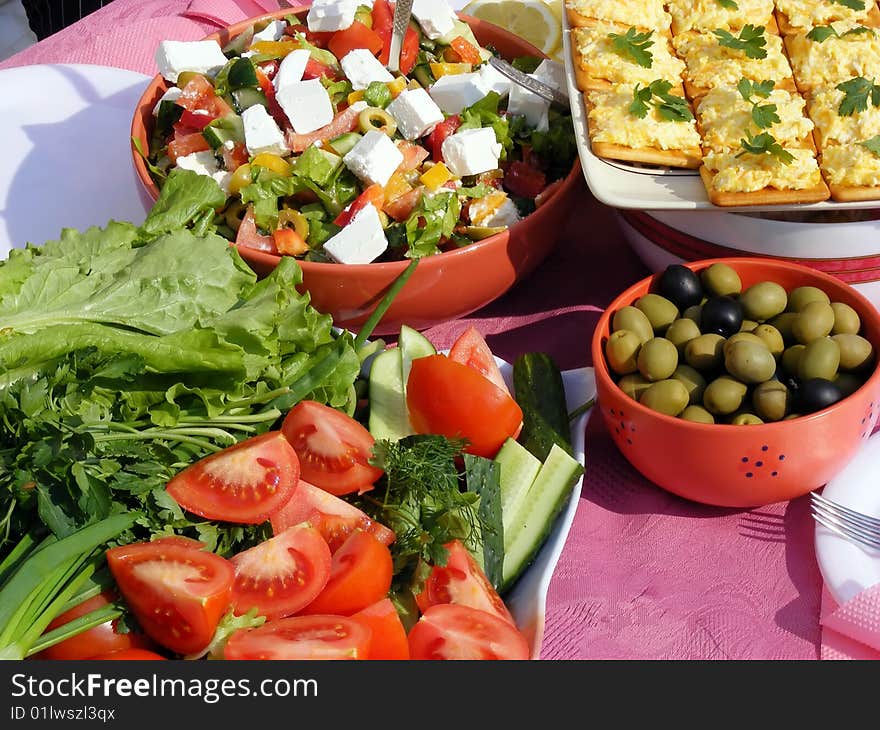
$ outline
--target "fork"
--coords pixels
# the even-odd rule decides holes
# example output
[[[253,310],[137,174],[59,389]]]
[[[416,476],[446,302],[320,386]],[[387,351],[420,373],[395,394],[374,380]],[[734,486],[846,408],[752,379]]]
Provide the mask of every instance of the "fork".
[[[833,532],[843,537],[880,551],[880,519],[861,513],[841,505],[813,492],[811,496],[811,512],[815,521]]]

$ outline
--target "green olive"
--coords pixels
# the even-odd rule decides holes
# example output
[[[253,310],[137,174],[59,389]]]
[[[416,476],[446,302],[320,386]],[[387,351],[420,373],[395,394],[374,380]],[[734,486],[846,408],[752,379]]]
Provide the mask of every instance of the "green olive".
[[[672,375],[672,378],[683,383],[688,391],[690,405],[701,403],[706,384],[706,380],[697,370],[690,366],[685,364],[679,364]]]
[[[685,386],[677,380],[668,379],[653,383],[641,396],[640,403],[653,410],[675,417],[687,407],[689,398]]]
[[[807,304],[798,314],[792,325],[792,333],[795,339],[802,344],[807,344],[816,339],[826,337],[831,331],[835,322],[834,312],[830,304],[815,301]]]
[[[740,332],[752,332],[758,327],[758,322],[752,320],[744,319],[742,323],[740,328]]]
[[[223,214],[224,219],[226,223],[233,231],[237,231],[243,219],[247,212],[247,207],[239,199],[233,199],[227,206]]]
[[[798,344],[789,347],[784,351],[781,360],[782,368],[790,375],[797,376],[799,369],[799,364],[804,351],[807,346]]]
[[[677,348],[680,354],[683,354],[685,345],[691,340],[700,336],[700,331],[696,323],[690,319],[680,318],[673,322],[666,331],[664,336],[668,340]]]
[[[791,403],[791,395],[789,390],[781,381],[769,380],[756,386],[752,394],[752,405],[756,414],[766,422],[778,421],[783,419],[789,410]]]
[[[737,272],[732,268],[726,264],[716,263],[703,270],[700,274],[701,281],[706,289],[715,296],[733,296],[739,294],[742,290],[742,285],[741,280]]]
[[[844,303],[840,302],[832,302],[831,306],[834,313],[834,325],[832,329],[832,334],[858,334],[861,327],[860,317],[854,308]]]
[[[840,350],[837,342],[827,337],[822,337],[813,340],[805,346],[798,365],[798,377],[803,381],[815,378],[822,378],[828,380],[833,380],[837,373],[840,361]]]
[[[646,342],[654,337],[653,329],[650,322],[645,314],[641,310],[631,306],[626,306],[615,312],[612,322],[612,331],[617,331],[622,329],[634,332],[639,338],[642,343]]]
[[[636,301],[635,306],[645,314],[650,322],[654,332],[661,335],[678,317],[679,313],[678,309],[674,303],[662,296],[653,293],[649,293],[641,297]]]
[[[753,333],[747,332],[738,332],[730,337],[726,340],[723,347],[725,355],[731,346],[737,342],[745,341],[749,341],[759,345],[764,345],[763,341]]]
[[[639,371],[645,379],[654,382],[667,379],[671,376],[678,364],[678,352],[675,346],[667,339],[660,337],[655,337],[644,343],[639,351],[637,361]]]
[[[197,77],[200,77],[210,85],[213,86],[213,82],[207,75],[193,71],[181,71],[178,75],[176,82],[176,84],[180,89],[184,89],[190,81]]]
[[[857,391],[864,383],[862,379],[852,373],[843,372],[839,372],[834,382],[840,390],[843,396],[846,397]]]
[[[777,283],[769,281],[764,281],[752,285],[741,294],[739,300],[746,318],[761,321],[769,320],[785,311],[788,301],[787,291]]]
[[[714,415],[726,415],[734,413],[741,407],[748,390],[746,385],[729,376],[721,376],[706,386],[703,396],[703,406]]]
[[[699,405],[690,405],[683,410],[679,417],[692,422],[708,424],[714,424],[715,420],[711,413]]]
[[[699,328],[701,326],[702,314],[702,305],[692,305],[684,310],[682,317],[684,319],[688,319],[694,321]]]
[[[787,311],[792,312],[800,312],[809,302],[818,301],[826,304],[830,304],[830,299],[824,291],[816,287],[810,286],[802,286],[794,289],[789,293]]]
[[[686,363],[700,371],[711,370],[720,366],[723,361],[723,345],[726,339],[719,334],[711,333],[695,338],[687,343],[684,355]]]
[[[392,138],[397,130],[397,123],[393,117],[383,109],[376,107],[367,107],[360,112],[358,119],[359,127],[361,132],[366,133],[370,131],[380,131]]]
[[[785,344],[792,344],[796,341],[792,332],[793,324],[799,313],[790,312],[786,312],[775,317],[769,321],[769,324],[776,328],[782,336]]]
[[[610,335],[606,343],[605,350],[606,357],[610,368],[619,375],[624,375],[638,371],[638,354],[641,347],[641,342],[636,334],[628,330],[618,330]]]
[[[746,412],[738,414],[730,420],[730,425],[759,425],[765,422],[755,414]]]
[[[753,384],[764,382],[772,377],[776,369],[776,361],[763,342],[738,341],[726,349],[725,360],[725,367],[730,374],[744,383]]]
[[[835,334],[831,339],[838,344],[840,352],[839,369],[846,371],[858,371],[868,367],[874,360],[874,348],[868,340],[856,334]]]
[[[779,358],[784,351],[785,347],[783,338],[780,332],[773,325],[767,324],[760,324],[752,333],[759,337],[775,358]]]
[[[799,413],[793,413],[788,415],[782,420],[786,421],[793,420],[801,417],[803,415]]]
[[[646,380],[638,372],[622,376],[618,382],[618,385],[622,391],[635,400],[639,400],[641,395],[652,383]]]

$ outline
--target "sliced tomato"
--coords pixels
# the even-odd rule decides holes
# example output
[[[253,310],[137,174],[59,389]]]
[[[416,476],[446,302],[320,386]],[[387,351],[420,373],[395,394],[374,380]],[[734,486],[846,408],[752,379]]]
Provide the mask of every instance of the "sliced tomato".
[[[156,538],[152,540],[152,544],[169,544],[196,550],[203,550],[206,546],[206,544],[198,540],[184,536],[176,535],[163,536],[165,537]]]
[[[396,221],[401,222],[407,220],[412,212],[419,204],[424,193],[424,187],[420,186],[410,190],[394,199],[385,203],[382,208],[384,212]]]
[[[272,78],[277,71],[277,64],[272,75],[260,67],[255,68],[260,88],[266,98],[268,111],[276,123],[283,129],[289,126],[289,121],[287,116],[278,102],[276,96],[276,91],[273,83]]]
[[[355,200],[334,219],[334,225],[343,226],[347,225],[356,214],[367,206],[371,204],[375,206],[377,210],[381,210],[384,202],[384,188],[378,184],[372,184],[365,189]]]
[[[515,626],[493,614],[466,606],[453,604],[439,604],[429,608],[410,631],[408,638],[411,658],[417,660],[525,660],[529,658],[529,646],[524,636]]]
[[[225,146],[221,147],[225,168],[228,171],[233,172],[239,167],[245,164],[249,161],[249,157],[247,149],[243,142],[234,142],[232,149]]]
[[[483,60],[478,48],[461,36],[453,38],[448,45],[455,51],[462,63],[475,64],[480,64]]]
[[[438,354],[413,360],[407,383],[407,403],[411,422],[416,432],[446,435],[450,438],[464,438],[468,440],[467,452],[493,459],[505,440],[518,432],[522,421],[522,410],[510,395],[472,368]]]
[[[203,111],[208,112],[212,119],[229,115],[234,113],[232,107],[221,97],[217,95],[214,88],[205,76],[198,74],[193,76],[181,90],[181,94],[175,102],[190,112]]]
[[[210,145],[201,133],[197,131],[182,133],[176,131],[167,146],[167,153],[170,160],[175,164],[180,157],[184,157],[192,153],[210,150]]]
[[[93,660],[136,660],[140,661],[147,660],[166,660],[166,657],[150,650],[135,648],[125,649],[92,657]]]
[[[505,171],[503,182],[503,187],[515,196],[535,199],[547,186],[546,176],[543,171],[520,160],[515,160],[508,165]]]
[[[231,635],[224,649],[224,658],[228,660],[332,660],[365,659],[369,653],[371,633],[369,628],[361,622],[347,617],[327,615],[297,616],[272,621],[253,629],[240,629]]]
[[[445,546],[449,552],[446,566],[433,565],[422,592],[416,596],[417,603],[423,614],[430,606],[449,603],[464,605],[491,613],[511,623],[515,623],[509,611],[500,596],[491,584],[477,562],[460,541],[455,540]]]
[[[328,125],[307,134],[298,134],[289,129],[286,134],[286,141],[289,149],[296,153],[302,152],[308,147],[318,141],[324,142],[357,128],[360,111],[350,107],[338,113]]]
[[[81,660],[90,659],[102,654],[129,649],[150,647],[154,644],[141,632],[118,632],[116,620],[109,620],[101,624],[62,641],[36,654],[34,658],[53,660]],[[51,631],[71,621],[115,602],[119,597],[111,590],[106,590],[59,615],[48,624],[46,632]]]
[[[461,118],[457,115],[451,115],[442,122],[438,123],[426,138],[426,144],[431,149],[432,159],[436,162],[443,161],[442,150],[443,141],[449,136],[453,134],[461,124]]]
[[[131,544],[107,550],[107,562],[119,589],[145,633],[162,646],[180,654],[200,652],[210,643],[220,619],[229,607],[234,576],[233,568],[230,562],[213,553],[171,543],[148,542]]]
[[[272,238],[278,253],[285,255],[295,256],[303,254],[309,250],[309,246],[301,236],[294,230],[290,228],[280,228],[273,231]]]
[[[371,638],[369,654],[368,658],[372,660],[409,660],[409,647],[406,632],[398,613],[390,599],[384,598],[352,615],[353,618],[367,625],[371,631]]]
[[[350,615],[385,597],[390,589],[393,570],[391,553],[387,546],[368,533],[361,530],[354,530],[342,545],[333,555],[329,581],[321,592],[301,613],[306,614],[327,614]]]
[[[248,439],[202,459],[181,471],[168,482],[167,491],[184,509],[209,519],[248,524],[257,524],[263,522],[288,501],[293,494],[299,479],[299,461],[297,455],[281,432],[272,431]]]
[[[299,459],[303,479],[337,496],[358,491],[367,491],[383,472],[367,463],[371,456],[374,440],[367,429],[357,421],[342,412],[315,401],[302,401],[289,411],[282,424],[282,431],[293,447]]]
[[[320,48],[326,48],[328,40],[333,36],[333,32],[318,32],[310,31],[306,25],[300,23],[286,26],[285,34],[292,36],[299,34],[304,35],[309,42]]]
[[[308,522],[319,531],[333,553],[341,546],[354,529],[360,529],[371,534],[385,545],[389,545],[395,540],[395,533],[385,526],[372,520],[362,511],[353,505],[301,479],[294,496],[279,511],[272,514],[270,519],[274,534],[278,534],[293,525]]]
[[[399,150],[403,155],[403,160],[397,169],[397,172],[406,172],[417,169],[429,155],[429,151],[420,145],[406,140],[401,140],[396,143]]]
[[[356,19],[349,28],[333,33],[326,47],[340,60],[352,50],[357,49],[365,49],[375,56],[383,47],[382,38],[372,29]]]
[[[240,224],[237,232],[235,241],[236,245],[243,246],[258,250],[276,254],[278,253],[273,237],[260,234],[257,228],[254,216],[252,205],[248,205],[247,210]]]
[[[327,544],[318,530],[306,523],[290,527],[271,538],[230,558],[235,571],[232,593],[232,606],[236,615],[243,615],[253,608],[270,620],[292,615],[311,602],[326,585],[331,572],[331,555]]]
[[[214,118],[208,112],[200,110],[194,112],[184,109],[178,122],[179,125],[199,130],[203,130]]]
[[[309,58],[303,72],[303,80],[307,80],[325,77],[329,79],[337,79],[339,75],[337,71],[330,66],[319,61],[313,58]]]
[[[407,75],[411,72],[415,65],[418,57],[419,47],[419,36],[417,31],[410,25],[407,29],[401,46],[401,50],[399,60],[399,70],[403,75]]]
[[[509,394],[509,388],[505,382],[495,358],[481,333],[473,326],[469,326],[456,340],[449,352],[450,360],[466,365],[474,369]]]
[[[393,27],[393,9],[389,0],[375,0],[372,7],[371,15],[373,32],[376,32],[382,42],[382,48],[378,58],[381,64],[387,66],[390,52],[390,44]]]

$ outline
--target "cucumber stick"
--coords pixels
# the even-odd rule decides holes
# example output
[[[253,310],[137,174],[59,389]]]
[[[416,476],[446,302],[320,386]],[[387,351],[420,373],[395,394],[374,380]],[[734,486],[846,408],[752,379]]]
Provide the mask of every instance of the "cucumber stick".
[[[525,353],[517,358],[513,366],[513,381],[515,397],[523,412],[523,426],[518,440],[540,460],[545,461],[552,447],[555,443],[570,455],[573,451],[572,447],[563,380],[560,369],[546,353]]]
[[[501,501],[502,521],[505,538],[505,552],[509,546],[507,535],[513,535],[513,521],[518,505],[522,504],[541,467],[541,462],[525,448],[514,439],[509,438],[502,446],[495,458],[501,473]]]

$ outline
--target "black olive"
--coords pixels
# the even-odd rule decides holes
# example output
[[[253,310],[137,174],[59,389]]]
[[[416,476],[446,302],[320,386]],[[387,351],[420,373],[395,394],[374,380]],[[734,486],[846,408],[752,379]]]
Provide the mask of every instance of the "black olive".
[[[706,334],[719,334],[725,338],[730,337],[740,331],[743,320],[743,312],[742,307],[738,301],[728,296],[722,296],[709,298],[702,307],[701,322],[701,333]]]
[[[809,413],[821,410],[828,407],[842,399],[843,395],[839,387],[831,381],[821,378],[813,378],[802,383],[797,393],[798,410],[803,413]]]
[[[703,297],[703,289],[699,276],[683,265],[675,264],[668,266],[661,274],[658,281],[658,293],[671,301],[682,311],[691,306],[700,304]]]

